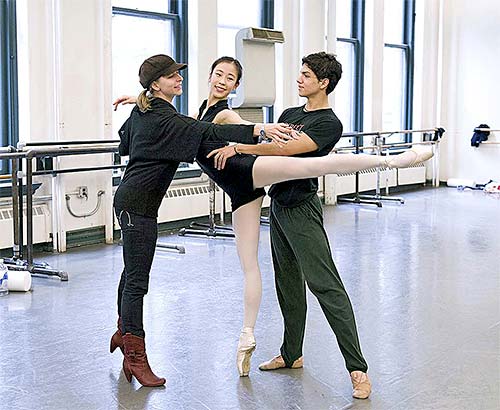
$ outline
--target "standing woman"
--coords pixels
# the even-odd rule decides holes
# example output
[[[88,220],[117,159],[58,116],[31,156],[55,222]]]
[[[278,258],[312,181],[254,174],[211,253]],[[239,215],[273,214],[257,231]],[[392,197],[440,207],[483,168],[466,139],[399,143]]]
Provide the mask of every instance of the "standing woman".
[[[236,357],[237,368],[240,376],[248,376],[250,369],[250,358],[256,346],[254,330],[260,305],[262,293],[261,273],[258,261],[258,249],[260,233],[260,218],[262,202],[266,192],[262,187],[254,190],[251,170],[256,157],[249,155],[242,155],[232,162],[237,168],[219,170],[215,168],[213,159],[208,157],[210,152],[223,147],[228,144],[217,142],[207,143],[201,145],[197,158],[197,162],[206,174],[222,189],[230,196],[232,207],[232,220],[236,244],[241,267],[244,273],[244,315],[242,329],[240,334]],[[238,87],[242,76],[242,66],[238,60],[227,56],[223,56],[213,62],[209,76],[209,95],[199,108],[198,119],[219,124],[238,124],[247,123],[238,114],[230,109],[228,103],[228,95]],[[235,180],[234,174],[239,175],[240,182]]]
[[[120,139],[119,154],[130,157],[122,180],[114,197],[115,212],[122,231],[124,268],[118,289],[118,329],[112,337],[110,347],[111,353],[119,346],[124,353],[123,370],[129,383],[133,376],[144,386],[162,386],[166,379],[155,375],[151,369],[146,356],[143,322],[143,298],[148,293],[149,277],[157,239],[157,213],[162,200],[174,176],[180,162],[193,162],[201,143],[205,141],[229,140],[254,144],[262,125],[231,125],[221,126],[195,120],[178,113],[172,104],[173,98],[182,94],[182,77],[178,71],[186,68],[187,64],[178,64],[168,55],[155,55],[145,60],[139,70],[139,79],[144,90],[139,96],[130,116],[119,131]],[[271,135],[282,142],[288,138],[289,128],[274,123],[266,128]]]

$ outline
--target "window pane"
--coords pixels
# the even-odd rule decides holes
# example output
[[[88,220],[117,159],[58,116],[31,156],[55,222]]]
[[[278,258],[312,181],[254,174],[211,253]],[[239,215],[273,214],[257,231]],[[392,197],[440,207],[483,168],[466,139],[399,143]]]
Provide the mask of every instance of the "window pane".
[[[254,27],[260,27],[261,7],[261,0],[217,0],[218,26],[223,26],[227,27],[240,28],[253,26]]]
[[[169,9],[169,0],[113,0],[112,3],[113,7],[119,7],[131,9],[135,9],[145,11],[150,11],[162,13],[168,13]]]
[[[335,113],[342,122],[344,132],[351,132],[354,128],[354,89],[355,81],[354,77],[355,71],[355,56],[354,45],[351,43],[337,41],[337,57],[342,66],[342,76],[337,86],[334,91],[335,95]],[[341,146],[350,145],[349,140],[343,138],[336,146]]]
[[[404,0],[385,0],[384,5],[384,42],[386,43],[401,44],[403,41],[403,30],[404,24],[403,20],[404,16]]]
[[[227,28],[221,28],[219,27],[217,31],[218,48],[217,51],[219,56],[233,56],[234,58],[236,52],[235,47],[235,36],[239,29]]]
[[[384,59],[383,68],[384,72],[383,95],[383,130],[388,131],[404,129],[405,95],[405,75],[406,71],[405,50],[397,48],[384,47]],[[397,142],[405,139],[400,135],[395,135],[386,140],[389,142]]]
[[[336,23],[337,37],[347,38],[351,38],[352,9],[352,0],[336,0]]]
[[[142,90],[138,80],[138,70],[141,63],[150,56],[161,53],[171,55],[173,47],[172,43],[173,37],[172,22],[168,20],[157,20],[114,14],[112,28],[113,48],[112,53],[113,75],[113,98],[123,95],[138,95]],[[113,114],[113,138],[117,138],[117,132],[128,116],[133,105],[118,108]],[[142,33],[142,36],[137,36],[136,33]],[[148,37],[148,41],[143,40]]]
[[[218,56],[224,55],[235,56],[235,37],[239,29],[246,27],[261,27],[261,0],[217,0],[218,22]]]

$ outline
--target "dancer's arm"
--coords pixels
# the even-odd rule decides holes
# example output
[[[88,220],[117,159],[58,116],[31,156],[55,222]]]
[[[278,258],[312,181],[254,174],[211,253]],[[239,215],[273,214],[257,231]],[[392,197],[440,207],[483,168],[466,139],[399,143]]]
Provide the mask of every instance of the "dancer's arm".
[[[112,103],[114,107],[114,111],[116,111],[119,105],[135,104],[137,99],[137,96],[123,95],[119,97]]]
[[[273,142],[254,145],[244,144],[237,144],[235,148],[238,154],[249,154],[263,156],[261,155],[270,156],[288,156],[316,151],[319,147],[313,139],[312,139],[304,132],[297,133],[296,131],[292,131],[292,134],[295,138],[288,141],[287,145],[279,146]]]
[[[287,124],[280,123],[276,124],[272,123],[264,124],[266,123],[255,123],[245,120],[236,112],[230,109],[225,109],[217,114],[214,119],[213,123],[222,125],[233,124],[254,125],[255,129],[259,132],[263,129],[266,135],[271,137],[273,142],[280,147],[284,146],[284,142],[288,143],[289,140],[296,138],[296,134],[291,133],[291,128],[289,128]],[[288,136],[287,141],[279,140],[273,135],[276,131],[274,130],[278,129],[281,131],[285,129],[286,127]],[[279,136],[283,138],[282,134]]]
[[[273,142],[279,146],[281,146],[295,137],[290,135],[291,128],[286,124],[282,123],[272,124],[253,123],[242,119],[238,114],[229,110],[225,110],[219,114],[225,113],[218,119],[214,119],[213,123],[220,125],[253,125],[253,136],[258,137],[263,126],[267,136],[272,139]],[[137,99],[135,96],[124,95],[117,98],[113,103],[115,112],[119,105],[135,104]],[[226,137],[222,137],[228,141],[245,141],[235,134],[235,131],[229,131],[229,129],[225,129],[229,134],[226,133]],[[224,134],[210,130],[213,138],[220,140],[222,138],[219,136]],[[183,115],[179,114],[180,117],[187,118]]]
[[[303,153],[316,151],[318,148],[317,144],[304,132],[300,132],[291,131],[291,138],[286,145],[280,145],[273,143],[255,145],[241,144],[237,144],[237,146],[225,147],[218,150],[214,150],[214,154],[210,153],[208,157],[212,156],[219,151],[226,150],[228,155],[243,154],[261,155],[282,156],[288,156]],[[242,119],[239,114],[232,110],[226,109],[217,114],[213,122],[219,124],[253,124],[250,122]],[[267,135],[268,132],[267,128],[274,124],[255,124],[259,127],[264,126],[264,130]]]
[[[294,134],[295,138],[290,140],[284,145],[280,146],[274,142],[254,145],[244,144],[239,143],[211,151],[207,156],[209,158],[214,156],[214,165],[216,169],[223,169],[228,158],[238,154],[249,154],[263,156],[290,156],[309,152],[313,152],[318,149],[318,145],[304,132],[298,133],[292,130],[292,134]]]

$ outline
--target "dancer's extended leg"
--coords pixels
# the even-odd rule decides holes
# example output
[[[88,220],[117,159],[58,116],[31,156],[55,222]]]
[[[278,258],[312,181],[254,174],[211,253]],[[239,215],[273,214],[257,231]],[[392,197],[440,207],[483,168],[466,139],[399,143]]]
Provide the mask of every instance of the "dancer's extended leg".
[[[233,226],[236,236],[236,241],[238,253],[242,269],[244,273],[244,315],[243,328],[240,336],[237,353],[237,365],[240,376],[247,376],[250,369],[250,359],[256,345],[253,331],[256,321],[262,294],[261,274],[258,262],[258,249],[260,229],[260,220],[261,208],[263,197],[253,201],[238,208],[233,214]]]
[[[298,158],[300,157],[263,156],[257,157],[253,169],[253,175],[254,187],[257,188],[288,180],[317,177],[329,174],[348,173],[374,168],[381,166],[392,168],[398,168],[407,167],[416,163],[424,161],[432,157],[432,151],[427,148],[416,146],[398,155],[388,156],[390,157],[365,154],[332,154],[320,157]]]

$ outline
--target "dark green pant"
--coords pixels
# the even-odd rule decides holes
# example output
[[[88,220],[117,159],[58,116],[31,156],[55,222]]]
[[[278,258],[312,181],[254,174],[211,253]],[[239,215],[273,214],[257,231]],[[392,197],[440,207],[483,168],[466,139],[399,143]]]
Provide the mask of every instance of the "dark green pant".
[[[335,335],[349,372],[356,370],[367,371],[367,365],[361,353],[354,315],[350,301],[332,258],[327,236],[323,226],[322,204],[316,195],[298,207],[284,208],[272,200],[270,218],[271,245],[277,294],[284,321],[284,336],[281,354],[289,368],[302,354],[307,309],[305,283],[316,297]]]

